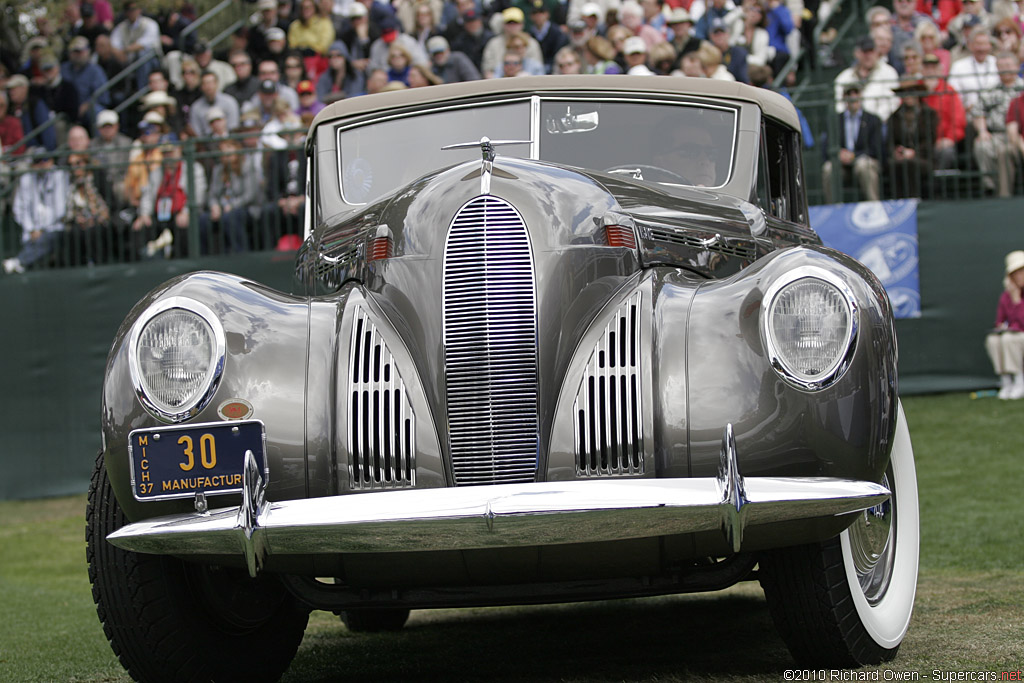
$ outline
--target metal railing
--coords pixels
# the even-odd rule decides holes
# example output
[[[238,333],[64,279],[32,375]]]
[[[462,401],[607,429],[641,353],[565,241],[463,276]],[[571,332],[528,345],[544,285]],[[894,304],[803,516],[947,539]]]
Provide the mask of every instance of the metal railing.
[[[909,197],[939,200],[987,199],[999,196],[999,164],[1003,163],[1013,179],[1008,188],[1010,195],[1024,195],[1024,177],[1021,154],[1011,147],[1004,158],[988,163],[986,145],[978,145],[976,129],[968,114],[962,136],[943,161],[935,152],[933,139],[924,139],[929,134],[920,125],[916,129],[917,140],[911,141],[924,149],[917,162],[912,163],[896,158],[895,145],[887,139],[892,120],[883,121],[879,148],[876,153],[879,175],[879,194],[882,199]],[[815,138],[813,147],[806,149],[804,166],[809,204],[861,201],[868,198],[851,172],[833,173],[830,189],[823,186],[823,164],[829,161],[837,171],[842,165],[838,157],[844,136],[836,108],[833,83],[804,87],[793,99],[807,119]],[[861,101],[865,110],[877,109],[869,96]],[[895,107],[899,99],[893,96],[883,111]],[[1000,146],[1007,135],[1001,131],[996,133]],[[941,97],[959,97],[956,93]]]
[[[284,247],[282,237],[291,236],[286,244],[291,249],[302,234],[304,177],[289,178],[281,174],[295,172],[295,165],[280,161],[280,154],[301,161],[303,150],[299,142],[280,150],[260,149],[254,145],[261,135],[259,131],[232,137],[245,145],[237,153],[241,169],[258,170],[260,177],[245,176],[246,182],[255,183],[256,200],[246,205],[239,224],[226,225],[226,218],[214,219],[210,214],[210,185],[215,167],[224,163],[229,153],[219,150],[215,139],[191,139],[173,144],[181,150],[181,173],[185,196],[184,210],[188,220],[182,228],[176,225],[177,211],[163,219],[154,197],[166,170],[176,171],[170,162],[165,169],[161,156],[170,143],[114,149],[50,153],[4,157],[0,198],[0,255],[3,259],[18,258],[32,237],[18,221],[30,218],[31,205],[43,202],[52,209],[56,197],[66,201],[66,207],[56,207],[61,220],[50,223],[49,250],[45,257],[30,265],[34,270],[222,254],[245,250],[272,250]],[[150,186],[151,226],[137,225],[142,203],[138,181]],[[31,199],[18,201],[18,192],[33,191]],[[89,176],[80,189],[75,193],[76,180]],[[102,200],[101,211],[87,205]],[[38,162],[53,161],[48,171]],[[21,180],[27,174],[35,174],[38,179]],[[166,229],[172,238],[168,243]]]

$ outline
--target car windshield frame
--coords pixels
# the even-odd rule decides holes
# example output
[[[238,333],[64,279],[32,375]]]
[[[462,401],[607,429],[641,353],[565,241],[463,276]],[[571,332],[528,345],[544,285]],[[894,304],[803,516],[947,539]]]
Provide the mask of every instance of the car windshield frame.
[[[642,106],[650,110],[644,121],[631,125],[639,139],[651,140],[650,127],[659,117],[664,119],[668,109],[688,108],[696,112],[707,112],[728,120],[728,126],[720,121],[719,137],[716,142],[718,171],[715,184],[701,183],[700,189],[722,189],[732,182],[737,171],[739,137],[743,107],[741,102],[715,100],[704,97],[663,97],[634,94],[544,93],[472,102],[459,102],[345,122],[335,128],[337,170],[340,198],[350,207],[365,206],[430,173],[480,158],[481,150],[471,144],[463,148],[441,151],[443,146],[479,142],[479,137],[463,131],[464,125],[455,126],[459,132],[453,139],[438,139],[437,132],[428,125],[409,127],[407,119],[444,116],[450,120],[473,121],[476,126],[481,109],[494,109],[483,126],[491,139],[518,140],[524,144],[499,145],[498,155],[515,156],[580,168],[589,172],[605,172],[614,167],[617,174],[667,187],[697,187],[695,182],[680,182],[668,175],[644,178],[642,173],[630,172],[637,166],[657,167],[640,152],[634,157],[619,159],[617,154],[607,168],[582,166],[551,152],[549,144],[555,140],[593,140],[593,130],[601,130],[599,121],[592,129],[586,116],[580,117],[579,130],[574,130],[571,121],[565,131],[552,132],[548,108],[563,107],[585,114],[589,108],[604,113],[607,131],[608,112]],[[394,166],[379,175],[396,179],[387,186],[360,196],[346,186],[346,178],[358,180],[347,150],[377,148],[384,143],[391,143],[379,159]],[[366,137],[366,133],[392,132],[407,129],[424,139],[429,149],[394,149],[395,142],[386,134]],[[492,118],[505,108],[526,119],[522,123],[495,129]],[[430,159],[418,168],[409,163],[416,158]],[[469,117],[453,117],[464,112]],[[374,127],[383,127],[383,131],[373,131]]]

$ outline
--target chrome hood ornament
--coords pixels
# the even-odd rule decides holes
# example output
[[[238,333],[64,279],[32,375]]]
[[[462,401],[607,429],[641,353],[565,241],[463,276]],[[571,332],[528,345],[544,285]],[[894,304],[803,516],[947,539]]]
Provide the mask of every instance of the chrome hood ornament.
[[[442,146],[441,150],[464,149],[480,147],[482,156],[481,185],[481,194],[490,194],[490,182],[493,169],[493,162],[496,156],[495,147],[501,145],[524,144],[531,144],[531,140],[491,140],[484,135],[479,141],[458,143]]]

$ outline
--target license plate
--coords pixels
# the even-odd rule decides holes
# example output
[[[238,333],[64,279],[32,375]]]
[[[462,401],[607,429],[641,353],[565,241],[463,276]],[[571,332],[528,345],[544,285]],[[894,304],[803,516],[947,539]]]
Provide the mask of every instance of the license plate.
[[[267,479],[264,424],[258,420],[249,420],[141,429],[132,431],[129,436],[129,454],[132,470],[132,485],[134,497],[139,501],[182,498],[193,498],[199,491],[208,496],[241,492],[245,454],[248,449],[253,452],[258,468]]]

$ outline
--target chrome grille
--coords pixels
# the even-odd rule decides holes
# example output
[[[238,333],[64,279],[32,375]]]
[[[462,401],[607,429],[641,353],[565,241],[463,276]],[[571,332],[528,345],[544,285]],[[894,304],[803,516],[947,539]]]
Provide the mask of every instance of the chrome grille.
[[[641,292],[636,292],[618,308],[606,326],[591,355],[575,400],[577,471],[578,476],[598,476],[642,474],[644,470],[643,445],[640,328],[640,314]]]
[[[350,394],[348,440],[350,484],[355,489],[403,488],[415,485],[414,417],[405,387],[393,357],[380,333],[361,307],[356,307],[350,348],[349,381]]]
[[[453,473],[457,485],[527,482],[535,480],[538,446],[538,406],[536,297],[530,242],[524,221],[512,205],[493,196],[481,196],[467,203],[456,216],[449,230],[444,259],[444,345],[449,434]]]
[[[646,237],[652,240],[672,243],[697,249],[716,252],[728,256],[733,256],[745,259],[753,259],[756,255],[756,250],[752,242],[748,246],[733,239],[723,239],[712,245],[706,247],[706,239],[714,236],[710,234],[703,238],[697,235],[675,230],[655,227],[649,227],[646,231]]]

